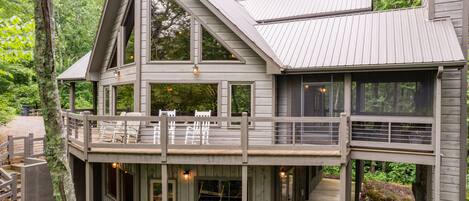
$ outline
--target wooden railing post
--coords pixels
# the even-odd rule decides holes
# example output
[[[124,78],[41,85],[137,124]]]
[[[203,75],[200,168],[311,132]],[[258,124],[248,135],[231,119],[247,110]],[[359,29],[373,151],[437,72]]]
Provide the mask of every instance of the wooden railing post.
[[[31,156],[32,155],[32,151],[31,147],[33,138],[33,134],[29,133],[31,134],[28,134],[28,136],[24,138],[24,158],[27,158]]]
[[[89,113],[87,112],[83,112],[83,132],[84,146],[83,148],[84,152],[84,156],[87,160],[88,153],[90,146],[89,148],[90,132],[90,126],[88,118]]]
[[[11,176],[12,181],[11,185],[10,189],[11,187],[11,200],[16,201],[17,199],[17,175],[16,173],[12,173]],[[25,185],[24,183],[23,185]]]
[[[248,116],[246,112],[244,112],[242,113],[241,122],[241,139],[242,157],[242,162],[243,164],[247,164],[248,162],[248,158],[249,134],[249,125]]]
[[[167,114],[165,113],[163,113],[160,118],[160,137],[161,143],[160,141],[161,147],[161,159],[164,164],[167,160],[167,155],[168,137],[168,125]]]
[[[14,157],[14,143],[13,136],[9,135],[8,138],[8,143],[7,147],[8,155],[7,160],[9,164],[11,164]]]
[[[349,127],[348,123],[349,119],[346,113],[341,113],[340,115],[339,134],[339,141],[342,163],[346,163],[347,162],[349,145],[350,139]]]

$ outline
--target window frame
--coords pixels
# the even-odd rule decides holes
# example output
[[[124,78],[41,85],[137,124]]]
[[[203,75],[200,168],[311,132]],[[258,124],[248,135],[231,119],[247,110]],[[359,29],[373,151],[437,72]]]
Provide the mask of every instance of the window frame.
[[[256,89],[255,85],[255,81],[229,81],[228,84],[228,95],[227,106],[228,112],[227,110],[227,115],[230,119],[232,116],[233,118],[231,108],[232,110],[232,86],[235,85],[242,85],[247,86],[247,85],[251,86],[251,108],[250,115],[247,116],[250,117],[255,117],[255,103],[256,99],[255,94],[256,96],[255,89]],[[229,122],[229,127],[239,127],[242,125],[236,125]],[[251,121],[250,126],[253,126],[253,122],[252,123]]]
[[[199,21],[200,20],[195,20],[196,26],[195,24],[198,34],[198,45],[199,49],[198,54],[198,63],[205,64],[245,64],[246,60],[241,56],[222,39],[204,23]],[[224,47],[238,59],[236,60],[203,60],[203,29],[205,29],[213,37]]]
[[[104,180],[104,190],[105,196],[114,200],[118,200],[117,199],[119,192],[119,178],[118,173],[119,175],[118,168],[112,168],[112,164],[106,163],[104,166],[104,170],[105,174],[104,175],[105,179]],[[116,189],[116,194],[115,196],[110,194],[108,191],[109,182],[108,179],[108,174],[109,168],[114,169],[114,170],[116,174],[116,183],[115,185]]]
[[[120,114],[116,114],[117,110],[116,112],[117,106],[116,108],[117,100],[116,102],[117,96],[116,86],[117,87],[125,85],[132,85],[133,87],[133,106],[132,110],[135,111],[135,84],[132,80],[131,82],[123,82],[110,85],[109,85],[111,88],[111,96],[110,96],[112,101],[111,102],[111,108],[112,108],[111,112],[111,116],[115,116]]]
[[[149,200],[152,200],[153,196],[153,187],[154,183],[162,183],[162,179],[150,179],[149,184]],[[168,179],[168,184],[172,183],[171,184],[173,185],[173,200],[171,201],[177,201],[177,183],[176,179]],[[169,185],[168,186],[169,189]],[[168,200],[169,201],[169,197]]]
[[[151,110],[152,106],[151,105],[151,85],[160,84],[217,84],[217,117],[220,117],[222,113],[221,112],[222,106],[221,108],[222,100],[222,82],[220,81],[200,81],[196,80],[180,81],[171,81],[167,80],[169,81],[151,81],[147,82],[147,96],[146,100],[148,104],[147,105],[147,109],[146,114],[151,117]]]
[[[118,56],[118,65],[116,66],[122,67],[135,65],[136,63],[136,53],[137,51],[135,43],[137,42],[136,39],[137,39],[136,34],[136,20],[137,14],[135,8],[136,10],[136,0],[130,0],[127,6],[119,28],[118,37],[120,37],[118,49],[119,47],[121,54],[115,56]],[[134,14],[134,23],[133,21],[134,26],[132,31],[134,35],[134,57],[133,62],[127,63],[125,63],[125,52],[126,48],[125,43],[125,39],[126,21],[132,11],[131,10],[132,6],[134,10],[133,12]]]
[[[240,177],[220,177],[212,176],[214,177],[208,176],[196,176],[194,180],[194,187],[193,185],[195,197],[196,199],[199,195],[198,188],[199,187],[198,185],[199,181],[208,180],[214,181],[213,180],[220,182],[225,181],[240,181],[241,183],[241,189],[242,187],[242,178]],[[248,185],[248,196],[247,194],[248,200],[252,200],[251,197],[251,193],[252,191],[250,185],[251,187],[251,179],[249,176],[247,181]]]
[[[146,60],[147,64],[190,64],[194,63],[195,59],[195,21],[196,21],[193,13],[188,9],[187,9],[176,0],[172,0],[176,3],[187,12],[190,16],[190,50],[189,55],[190,53],[190,59],[188,60],[152,60],[151,55],[152,51],[151,42],[152,38],[151,37],[152,22],[151,24],[152,19],[151,15],[152,9],[151,4],[153,0],[148,0],[147,5],[148,6],[147,13],[147,24],[148,22],[147,31],[147,46],[146,50],[147,56]]]
[[[305,85],[316,86],[325,85],[327,85],[333,90],[328,93],[330,93],[329,97],[330,101],[334,101],[333,95],[334,91],[334,83],[340,83],[341,81],[343,86],[340,90],[342,91],[342,97],[339,96],[338,100],[342,100],[343,101],[343,105],[341,106],[343,111],[338,112],[338,113],[340,117],[340,113],[345,112],[345,79],[345,74],[337,73],[336,74],[332,73],[333,74],[319,74],[317,75],[322,75],[329,76],[330,80],[328,81],[305,81],[305,75],[301,75],[301,100],[300,111],[301,117],[337,117],[339,116],[334,116],[334,108],[331,107],[330,102],[328,103],[329,107],[329,111],[328,113],[333,115],[321,116],[305,116]],[[339,79],[334,79],[336,77]],[[340,81],[336,82],[336,80]]]

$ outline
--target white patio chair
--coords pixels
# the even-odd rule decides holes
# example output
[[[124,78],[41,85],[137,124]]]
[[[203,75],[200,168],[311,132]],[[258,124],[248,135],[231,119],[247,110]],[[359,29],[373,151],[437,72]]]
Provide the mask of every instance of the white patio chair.
[[[171,144],[175,144],[175,131],[176,127],[175,125],[175,121],[172,121],[168,122],[168,129],[169,143]],[[154,138],[153,143],[156,144],[160,144],[161,134],[161,122],[157,122],[159,123],[154,127]],[[176,117],[176,110],[169,111],[165,111],[159,110],[159,117],[161,117],[163,113],[167,113],[167,117]]]
[[[187,126],[186,131],[185,144],[197,144],[201,137],[201,144],[209,144],[210,121],[194,121],[193,126]],[[197,111],[196,109],[195,113],[195,117],[211,117],[211,111]]]
[[[141,121],[127,121],[127,123],[124,122],[126,121],[117,121],[115,125],[115,128],[113,133],[112,142],[116,142],[117,137],[121,137],[122,138],[122,142],[128,143],[130,142],[130,138],[133,138],[135,143],[137,144],[139,132],[140,134]],[[127,113],[121,113],[120,117],[121,116],[143,116],[143,114],[142,113],[134,112],[131,112]]]

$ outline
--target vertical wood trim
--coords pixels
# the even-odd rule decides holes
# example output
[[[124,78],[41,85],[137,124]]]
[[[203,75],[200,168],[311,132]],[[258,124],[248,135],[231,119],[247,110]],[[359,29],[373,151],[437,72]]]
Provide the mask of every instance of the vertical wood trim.
[[[427,0],[428,8],[428,18],[429,20],[433,20],[435,17],[435,1],[433,0]]]
[[[142,15],[141,13],[142,1],[139,0],[135,0],[134,5],[135,3],[135,24],[134,28],[135,34],[135,39],[134,54],[136,69],[136,79],[134,87],[134,111],[139,112],[141,112],[141,94],[142,78],[141,80],[142,74],[142,69],[141,71],[142,65],[141,51],[142,43],[142,36],[141,38],[142,30]]]
[[[162,187],[162,201],[168,201],[168,169],[167,164],[163,164],[161,165],[161,169]]]
[[[160,127],[161,153],[161,158],[162,162],[166,162],[167,158],[167,147],[168,141],[167,137],[168,131],[167,119],[167,115],[168,114],[164,113],[161,115],[160,124],[161,125]]]
[[[123,41],[124,27],[123,27],[120,25],[118,29],[117,38],[116,51],[118,52],[116,53],[117,59],[117,66],[119,67],[123,66],[124,61],[123,56],[124,56],[123,52],[124,48]]]
[[[140,196],[141,200],[149,200],[148,198],[149,194],[147,190],[148,188],[149,190],[148,176],[148,172],[147,165],[145,164],[141,164],[139,165],[140,167]]]
[[[248,117],[246,112],[244,112],[242,113],[241,130],[241,136],[242,154],[243,165],[248,163],[248,140],[249,136],[248,131],[249,124]]]
[[[434,195],[434,200],[440,200],[440,185],[441,163],[441,91],[442,85],[441,80],[442,78],[443,68],[441,65],[438,69],[436,84],[436,90],[435,111],[435,144],[436,142],[435,149],[435,166]]]
[[[83,115],[83,132],[84,138],[83,136],[84,142],[84,150],[83,148],[84,156],[85,160],[88,160],[89,141],[90,133],[90,127],[88,117],[89,114],[86,112],[84,112]]]
[[[351,108],[352,100],[351,102],[352,97],[351,93],[352,87],[351,75],[350,73],[346,73],[344,79],[344,110],[346,114],[350,116],[351,114]]]
[[[74,113],[75,111],[75,97],[76,93],[75,95],[76,87],[75,82],[70,82],[69,95],[69,104],[70,112]]]
[[[85,163],[85,175],[86,191],[85,189],[86,195],[86,201],[92,201],[94,200],[93,191],[93,167],[91,162],[90,164],[87,160]]]
[[[340,200],[343,201],[351,201],[351,172],[352,170],[351,163],[346,163],[341,165],[340,178]]]
[[[248,166],[244,165],[242,167],[242,201],[248,201]]]

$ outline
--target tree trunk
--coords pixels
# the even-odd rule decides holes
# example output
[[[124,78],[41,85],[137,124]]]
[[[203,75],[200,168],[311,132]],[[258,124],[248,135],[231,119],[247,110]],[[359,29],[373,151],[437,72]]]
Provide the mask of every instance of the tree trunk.
[[[54,55],[54,47],[53,43],[54,37],[52,0],[35,0],[35,47],[34,52],[35,70],[37,74],[37,79],[41,102],[41,107],[45,125],[46,135],[45,155],[52,178],[54,195],[56,200],[71,201],[76,201],[73,182],[65,149],[65,141],[62,135],[63,122],[60,116],[60,104],[56,77]]]

